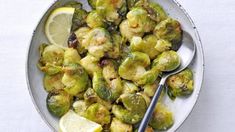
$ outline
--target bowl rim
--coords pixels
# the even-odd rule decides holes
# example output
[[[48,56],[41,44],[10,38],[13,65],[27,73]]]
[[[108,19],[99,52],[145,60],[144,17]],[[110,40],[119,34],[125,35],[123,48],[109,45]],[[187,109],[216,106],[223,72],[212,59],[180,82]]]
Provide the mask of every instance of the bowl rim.
[[[194,34],[195,35],[198,42],[198,45],[201,50],[202,60],[202,72],[201,70],[202,75],[201,79],[202,79],[200,86],[200,89],[199,89],[197,94],[196,95],[194,103],[191,109],[190,111],[189,109],[189,114],[181,121],[179,126],[174,130],[172,131],[177,131],[189,117],[191,115],[194,108],[198,101],[199,96],[201,92],[200,92],[204,83],[205,69],[205,60],[204,51],[199,33],[195,24],[193,20],[187,12],[183,7],[178,1],[179,0],[172,0],[175,5],[181,10],[190,22],[191,25],[193,26]],[[45,117],[36,104],[36,102],[32,93],[31,88],[29,81],[29,67],[28,69],[29,63],[29,55],[33,38],[34,35],[38,25],[39,24],[41,19],[44,18],[50,8],[54,6],[58,0],[56,0],[51,2],[47,5],[50,5],[45,9],[47,10],[43,11],[41,16],[38,22],[35,27],[31,36],[30,42],[29,42],[26,54],[25,70],[26,80],[28,91],[30,95],[31,100],[33,103],[34,107],[43,120],[52,131],[56,131],[56,130]]]

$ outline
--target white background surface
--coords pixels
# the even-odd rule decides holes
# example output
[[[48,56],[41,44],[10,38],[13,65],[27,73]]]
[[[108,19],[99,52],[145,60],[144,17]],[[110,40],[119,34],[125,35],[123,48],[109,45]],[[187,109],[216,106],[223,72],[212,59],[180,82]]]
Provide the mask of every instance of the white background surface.
[[[193,19],[199,31],[202,41],[204,49],[206,63],[204,84],[198,101],[192,113],[186,121],[178,131],[181,132],[234,132],[235,118],[235,61],[235,8],[235,0],[179,0],[179,1]],[[27,50],[33,30],[40,19],[42,14],[53,0],[0,0],[0,84],[0,130],[4,132],[49,132],[51,131],[39,116],[35,109],[28,93],[25,78],[25,63]]]

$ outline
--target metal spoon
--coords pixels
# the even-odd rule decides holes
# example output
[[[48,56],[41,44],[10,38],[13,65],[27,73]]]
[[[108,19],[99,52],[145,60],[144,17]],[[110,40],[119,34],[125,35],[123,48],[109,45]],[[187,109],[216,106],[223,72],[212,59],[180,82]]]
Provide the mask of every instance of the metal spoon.
[[[141,122],[139,127],[138,132],[144,132],[146,128],[148,125],[150,119],[152,115],[156,105],[161,93],[166,80],[169,76],[176,74],[180,72],[186,68],[190,64],[193,59],[196,52],[196,47],[194,42],[191,36],[191,35],[184,31],[183,34],[183,39],[182,44],[178,50],[177,52],[180,57],[181,61],[181,62],[180,66],[175,70],[170,72],[163,73],[161,80],[157,89],[147,110],[144,117],[143,118]]]

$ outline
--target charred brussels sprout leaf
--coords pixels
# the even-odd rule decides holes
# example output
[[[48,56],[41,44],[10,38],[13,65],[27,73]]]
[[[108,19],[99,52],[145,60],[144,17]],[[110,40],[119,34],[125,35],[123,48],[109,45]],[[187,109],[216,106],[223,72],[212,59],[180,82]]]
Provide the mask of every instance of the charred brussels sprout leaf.
[[[98,103],[94,103],[96,104],[93,104],[87,108],[87,110],[85,112],[84,116],[88,119],[93,121],[102,125],[107,124],[109,124],[111,120],[110,112],[107,109],[107,108],[102,105]]]
[[[186,96],[190,95],[193,91],[193,74],[191,70],[187,68],[188,69],[186,69],[179,73],[168,78],[167,83],[169,89],[168,89],[171,94],[176,97],[177,96]]]
[[[161,104],[157,104],[157,105],[150,121],[150,126],[157,130],[166,130],[172,126],[174,122],[172,113],[169,111],[167,107]]]
[[[66,113],[69,109],[71,105],[71,96],[69,94],[62,90],[57,90],[50,92],[47,97],[47,107],[50,113],[54,115],[55,116],[60,117]]]

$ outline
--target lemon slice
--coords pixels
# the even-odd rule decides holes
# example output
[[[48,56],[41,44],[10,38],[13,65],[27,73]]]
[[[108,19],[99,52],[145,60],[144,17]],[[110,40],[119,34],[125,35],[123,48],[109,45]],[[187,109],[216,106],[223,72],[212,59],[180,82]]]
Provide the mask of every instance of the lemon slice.
[[[53,11],[48,18],[45,25],[45,33],[47,37],[50,42],[50,43],[55,44],[62,47],[67,47],[67,41],[70,34],[70,32],[72,25],[72,20],[75,9],[76,8],[68,7],[60,7],[62,8],[58,8]]]
[[[59,122],[60,130],[62,132],[100,132],[102,131],[102,127],[101,125],[89,120],[85,118],[80,116],[71,110],[65,114],[60,120]]]

